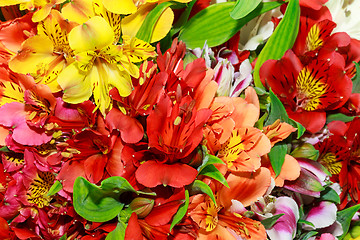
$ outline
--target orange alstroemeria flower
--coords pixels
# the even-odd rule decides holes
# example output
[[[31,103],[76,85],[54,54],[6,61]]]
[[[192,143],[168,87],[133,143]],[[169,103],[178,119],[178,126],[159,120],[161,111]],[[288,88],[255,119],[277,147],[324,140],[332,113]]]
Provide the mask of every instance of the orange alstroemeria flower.
[[[266,234],[264,226],[260,222],[247,218],[236,212],[230,211],[229,208],[224,208],[218,204],[216,205],[206,194],[199,194],[192,197],[189,207],[188,214],[193,221],[199,226],[198,237],[199,240],[228,240],[242,239],[261,240],[266,239]]]
[[[216,97],[210,107],[213,113],[209,120],[204,128],[204,133],[207,147],[211,154],[215,154],[219,150],[221,149],[221,145],[227,141],[231,135],[232,131],[236,128],[247,127],[251,127],[255,124],[259,117],[260,111],[259,105],[259,101],[256,93],[253,88],[250,87],[245,90],[245,99],[238,97],[234,98],[226,97]]]

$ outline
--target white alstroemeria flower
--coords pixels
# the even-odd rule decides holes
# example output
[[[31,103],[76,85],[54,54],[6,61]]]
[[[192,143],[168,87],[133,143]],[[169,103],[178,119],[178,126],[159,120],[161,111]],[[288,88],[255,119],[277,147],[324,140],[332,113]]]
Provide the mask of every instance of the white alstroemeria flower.
[[[360,40],[360,17],[359,19],[360,11],[360,0],[329,0],[325,5],[328,7],[331,13],[333,20],[338,26],[333,30],[333,33],[338,32],[346,32],[350,37],[355,39]]]

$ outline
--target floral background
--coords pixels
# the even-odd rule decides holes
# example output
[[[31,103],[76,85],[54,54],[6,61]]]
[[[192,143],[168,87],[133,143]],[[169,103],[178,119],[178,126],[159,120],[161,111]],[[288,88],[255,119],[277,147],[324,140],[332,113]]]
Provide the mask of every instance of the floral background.
[[[0,0],[0,235],[0,239],[94,239],[155,240],[168,239],[183,240],[200,239],[219,240],[360,239],[360,110],[360,19],[360,0],[292,0],[284,1],[240,0],[234,1],[184,0]]]

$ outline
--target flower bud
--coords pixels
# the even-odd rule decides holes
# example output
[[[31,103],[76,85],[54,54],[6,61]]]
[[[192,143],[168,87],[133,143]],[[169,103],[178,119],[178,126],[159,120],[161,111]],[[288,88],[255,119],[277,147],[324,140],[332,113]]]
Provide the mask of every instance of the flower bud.
[[[138,218],[143,218],[147,216],[151,211],[154,205],[154,200],[152,199],[140,197],[137,197],[131,202],[129,206],[133,212],[134,212],[137,214]]]
[[[293,157],[298,158],[305,158],[309,159],[314,160],[316,161],[319,155],[319,151],[314,148],[310,143],[305,143],[299,147],[296,148],[291,154]]]

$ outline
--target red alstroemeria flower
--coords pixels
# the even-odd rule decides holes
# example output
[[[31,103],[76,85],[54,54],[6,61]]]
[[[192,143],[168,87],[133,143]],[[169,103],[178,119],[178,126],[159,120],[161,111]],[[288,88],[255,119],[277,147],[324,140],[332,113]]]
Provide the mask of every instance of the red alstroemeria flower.
[[[74,180],[79,176],[83,176],[91,182],[94,183],[98,183],[103,178],[108,161],[117,135],[105,135],[93,130],[87,129],[78,133],[71,139],[66,142],[67,147],[62,152],[65,162],[61,169],[57,178],[63,181],[64,191],[72,192]]]
[[[154,149],[155,154],[157,152],[164,157],[159,158],[154,161],[148,161],[140,165],[136,173],[136,178],[138,182],[148,187],[154,187],[160,184],[163,184],[175,187],[181,187],[191,183],[195,178],[197,174],[196,170],[188,165],[182,163],[182,159],[186,158],[189,154],[193,152],[203,139],[202,127],[210,116],[212,111],[209,109],[202,109],[198,110],[194,107],[195,101],[189,96],[182,98],[180,102],[177,102],[173,105],[169,97],[164,95],[154,110],[147,118],[147,130],[149,142],[149,147]]]
[[[320,155],[318,161],[324,165],[333,175],[332,180],[334,181],[338,181],[342,189],[341,195],[340,195],[342,202],[342,209],[347,203],[347,196],[350,195],[352,201],[356,203],[360,203],[360,169],[359,165],[360,161],[360,156],[359,152],[360,146],[360,137],[359,133],[360,129],[360,118],[355,118],[352,122],[346,123],[335,121],[329,123],[329,129],[332,134],[329,138],[319,143],[315,147],[320,150]]]
[[[314,133],[318,131],[324,126],[326,118],[326,111],[340,108],[348,100],[352,90],[352,82],[350,78],[344,74],[344,67],[335,63],[331,64],[327,60],[317,59],[311,61],[308,65],[304,66],[292,51],[288,50],[280,60],[270,60],[265,62],[260,70],[260,76],[280,99],[284,105],[290,118],[301,123],[307,130]]]

